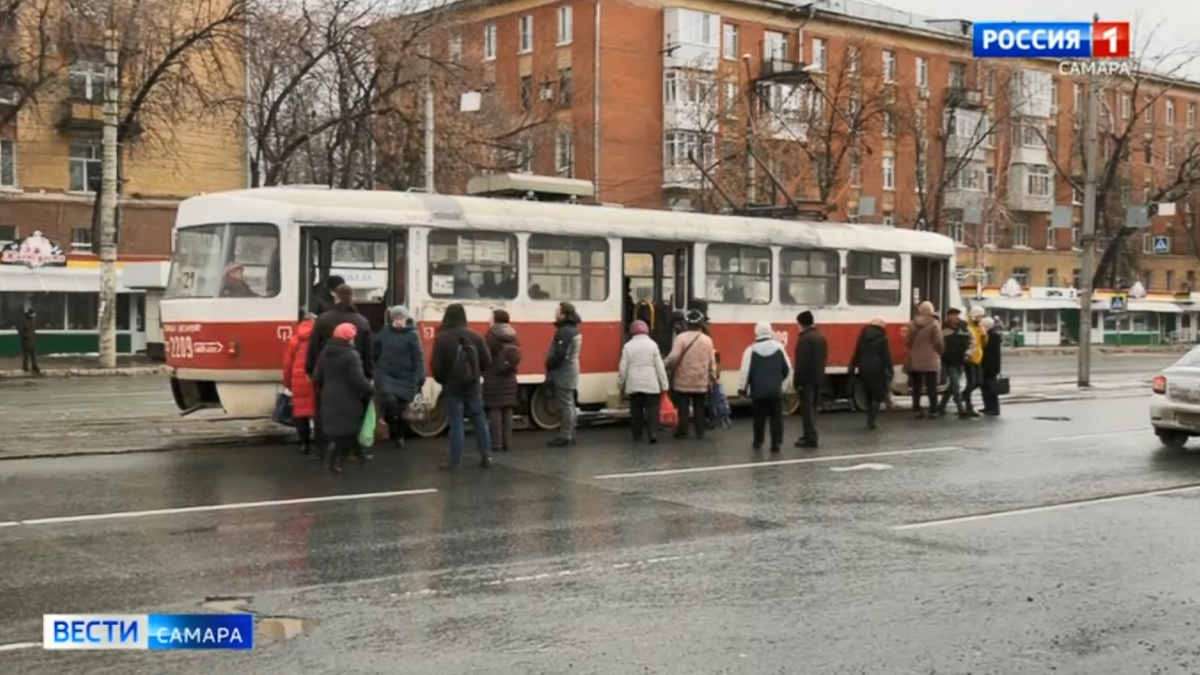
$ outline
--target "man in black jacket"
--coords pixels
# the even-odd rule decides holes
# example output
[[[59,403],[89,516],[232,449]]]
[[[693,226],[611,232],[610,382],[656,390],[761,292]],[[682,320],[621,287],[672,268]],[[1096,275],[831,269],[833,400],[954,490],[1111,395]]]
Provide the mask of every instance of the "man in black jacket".
[[[814,315],[809,311],[803,311],[797,316],[800,332],[795,351],[794,385],[799,395],[803,426],[803,435],[795,443],[796,447],[813,448],[818,447],[818,435],[815,424],[821,386],[825,376],[827,357],[827,341],[817,330],[814,324]]]
[[[36,309],[30,308],[25,311],[18,324],[18,332],[22,356],[23,371],[29,373],[40,374],[40,368],[37,362],[37,344]]]
[[[940,404],[935,414],[944,415],[949,402],[952,397],[960,418],[978,417],[977,413],[970,412],[965,408],[961,389],[965,366],[973,348],[974,338],[968,326],[962,319],[959,308],[950,308],[947,312],[946,320],[943,328],[944,350],[942,356],[942,363],[948,378],[948,386],[941,399]]]
[[[350,286],[343,284],[334,289],[335,304],[329,309],[319,315],[315,322],[306,359],[305,369],[311,378],[314,371],[317,359],[321,351],[332,336],[334,329],[342,323],[351,323],[357,330],[353,345],[363,361],[364,374],[370,380],[373,376],[372,338],[369,323],[356,309],[353,302],[353,290]]]
[[[434,380],[442,386],[440,405],[449,417],[449,451],[447,461],[439,466],[440,470],[453,471],[461,468],[465,440],[464,419],[469,418],[473,426],[481,467],[488,468],[492,466],[490,431],[486,412],[483,405],[481,383],[483,374],[491,364],[491,356],[482,337],[470,329],[463,304],[454,303],[447,307],[432,347],[431,370]]]

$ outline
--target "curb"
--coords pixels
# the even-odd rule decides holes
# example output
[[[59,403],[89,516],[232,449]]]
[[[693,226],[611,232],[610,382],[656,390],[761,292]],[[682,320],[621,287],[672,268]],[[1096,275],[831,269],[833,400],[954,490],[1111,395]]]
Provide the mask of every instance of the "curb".
[[[254,447],[269,445],[282,442],[292,437],[289,433],[271,431],[256,435],[233,437],[219,437],[206,441],[193,441],[165,447],[103,450],[82,450],[50,454],[41,453],[7,454],[0,454],[0,462],[35,459],[56,459],[116,455],[151,454],[216,448],[216,449],[239,446]]]
[[[88,368],[49,369],[42,371],[38,376],[18,370],[0,370],[0,380],[24,380],[55,379],[82,377],[137,377],[161,375],[169,373],[167,366],[148,366],[144,367]]]
[[[1137,347],[1124,348],[1108,347],[1093,348],[1092,353],[1115,355],[1170,355],[1183,354],[1191,350],[1195,345],[1189,345],[1165,348]],[[1070,348],[1019,348],[1005,350],[1001,353],[1005,356],[1026,358],[1028,357],[1069,356],[1077,355],[1079,350],[1075,347]]]

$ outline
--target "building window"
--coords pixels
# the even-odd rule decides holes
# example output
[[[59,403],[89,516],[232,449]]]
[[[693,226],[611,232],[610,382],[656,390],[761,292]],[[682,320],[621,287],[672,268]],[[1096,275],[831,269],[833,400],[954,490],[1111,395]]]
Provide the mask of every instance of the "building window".
[[[1186,126],[1189,130],[1196,126],[1197,110],[1197,103],[1189,103],[1187,107],[1186,118]]]
[[[883,188],[886,190],[895,190],[895,161],[893,157],[884,157],[882,161],[883,177]]]
[[[729,117],[736,117],[739,98],[738,82],[734,81],[727,81],[724,86],[724,94],[725,100],[724,102],[726,113]]]
[[[528,136],[520,140],[518,151],[516,154],[517,171],[521,173],[529,174],[533,173],[533,165],[536,152],[534,139]]]
[[[1171,99],[1166,99],[1165,104],[1165,122],[1167,126],[1174,127],[1176,123],[1176,108],[1175,101]]]
[[[1083,85],[1079,83],[1075,83],[1073,86],[1073,102],[1074,110],[1081,113],[1084,109],[1084,92]]]
[[[1053,78],[1052,77],[1049,91],[1050,97],[1050,111],[1052,115],[1056,114],[1058,110],[1059,97],[1058,86],[1059,84],[1057,79]]]
[[[1018,222],[1013,222],[1012,229],[1012,247],[1029,247],[1029,224],[1026,222]]]
[[[884,111],[882,117],[882,129],[884,137],[892,137],[895,132],[894,117],[890,111]]]
[[[1169,168],[1175,166],[1175,143],[1174,139],[1165,139],[1165,149],[1164,156],[1165,166]]]
[[[928,60],[924,57],[917,56],[916,59],[916,84],[919,89],[928,89]]]
[[[557,39],[557,45],[562,46],[571,44],[573,36],[573,8],[569,5],[558,7],[557,16],[557,26],[558,30]]]
[[[95,190],[99,185],[101,177],[101,158],[100,145],[93,143],[83,143],[70,145],[69,173],[70,177],[70,191],[77,192],[90,192]]]
[[[735,60],[739,58],[739,34],[737,25],[728,23],[723,23],[723,32],[722,51],[724,58],[731,60]]]
[[[558,78],[559,89],[558,92],[558,104],[564,106],[570,106],[572,99],[573,72],[571,68],[559,69]]]
[[[984,231],[983,240],[984,245],[994,247],[996,244],[996,225],[992,222],[988,222],[982,226]]]
[[[990,194],[994,192],[995,188],[995,170],[992,166],[985,169],[985,191]]]
[[[1151,270],[1146,270],[1143,274],[1143,286],[1148,290],[1152,290],[1154,287],[1154,272]]]
[[[1079,189],[1072,186],[1072,206],[1081,206],[1084,200],[1084,196],[1083,192]]]
[[[527,14],[520,17],[519,22],[519,29],[518,52],[522,54],[531,52],[533,48],[533,15]]]
[[[555,150],[556,164],[556,172],[558,175],[570,178],[574,177],[573,134],[571,130],[561,130],[556,136]]]
[[[664,73],[664,104],[672,104],[676,102],[678,98],[678,82],[677,71],[669,70]]]
[[[693,155],[697,161],[706,166],[710,163],[712,151],[713,138],[711,134],[689,131],[669,131],[664,134],[664,166],[668,167],[679,166],[694,166],[689,158],[689,154]]]
[[[533,83],[532,76],[522,76],[520,80],[519,88],[521,109],[525,111],[531,110],[533,103]]]
[[[951,62],[949,68],[949,87],[959,89],[964,88],[966,84],[966,68],[965,64],[958,62]]]
[[[764,59],[770,61],[784,61],[788,60],[789,53],[787,36],[783,33],[772,31],[766,31],[764,35]]]
[[[812,46],[812,62],[819,71],[825,71],[827,67],[827,43],[825,39],[821,38],[814,38]]]
[[[70,95],[72,99],[81,101],[102,102],[104,98],[105,80],[104,66],[103,62],[81,61],[72,64],[69,69]]]
[[[882,212],[882,224],[889,227],[895,225],[894,219],[894,215],[893,211],[886,211],[886,210]]]
[[[467,230],[440,229],[431,231],[428,236],[429,292],[431,296],[441,298],[472,299],[513,299],[517,297],[518,242],[515,235],[507,233],[496,233]]]
[[[1186,272],[1186,276],[1187,290],[1192,291],[1196,289],[1195,283],[1196,279],[1195,270],[1190,270]]]
[[[1030,165],[1028,171],[1026,185],[1026,191],[1029,196],[1042,197],[1046,197],[1051,195],[1051,186],[1052,182],[1049,167],[1042,165]]]
[[[11,188],[16,186],[16,154],[15,141],[10,140],[0,139],[0,187],[7,187]]]
[[[748,304],[765,305],[771,301],[771,280],[772,252],[769,248],[749,247],[732,244],[711,244],[706,249],[706,287],[709,301],[726,304]]]
[[[19,240],[19,231],[17,225],[8,225],[0,224],[0,244],[5,244],[14,242]]]
[[[448,58],[451,63],[461,63],[463,52],[463,43],[461,35],[456,34],[449,36],[448,43]]]
[[[861,186],[861,160],[857,152],[851,151],[848,161],[849,178],[851,186]]]
[[[678,42],[696,45],[702,45],[717,48],[720,36],[716,26],[721,17],[717,14],[687,9],[680,9],[677,14],[679,30]]]
[[[1071,228],[1071,244],[1073,249],[1081,249],[1081,229],[1077,224]]]
[[[965,235],[963,223],[960,221],[952,221],[948,227],[948,235],[957,243],[963,243],[965,239]]]
[[[483,47],[483,60],[492,60],[496,58],[497,36],[497,27],[495,23],[489,23],[484,26]]]
[[[1030,274],[1030,269],[1026,267],[1018,267],[1012,269],[1011,278],[1015,280],[1020,286],[1024,288],[1029,286]]]
[[[883,81],[886,83],[894,83],[896,79],[896,54],[892,51],[885,50],[883,53]]]
[[[1166,280],[1165,283],[1165,290],[1170,291],[1174,290],[1175,282],[1174,276],[1175,274],[1173,270],[1167,270],[1165,273]]]
[[[1046,285],[1051,288],[1057,288],[1059,283],[1057,269],[1055,268],[1048,268],[1046,274]]]
[[[71,229],[71,237],[70,246],[72,251],[90,251],[92,248],[92,232],[91,227],[79,227]]]
[[[1154,122],[1154,100],[1152,96],[1146,95],[1144,98],[1144,121],[1147,126]]]
[[[1131,95],[1122,92],[1121,97],[1121,115],[1123,119],[1129,119],[1132,115],[1132,106]]]
[[[839,274],[840,262],[838,252],[831,250],[783,248],[780,253],[780,276],[779,283],[780,301],[784,304],[810,306],[832,306],[838,303],[840,294],[839,283]]]
[[[607,278],[609,247],[607,240],[599,237],[568,237],[552,235],[531,234],[528,243],[528,278],[530,298],[560,301],[603,301],[607,299],[609,292]]]
[[[900,261],[898,255],[852,251],[847,252],[847,299],[850,305],[869,306],[895,306],[900,304],[901,297],[900,280]]]

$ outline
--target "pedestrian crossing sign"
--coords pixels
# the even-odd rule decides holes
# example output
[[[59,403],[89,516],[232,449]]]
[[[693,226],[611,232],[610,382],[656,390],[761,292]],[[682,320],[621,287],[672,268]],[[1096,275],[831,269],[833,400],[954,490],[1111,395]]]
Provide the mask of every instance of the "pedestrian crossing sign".
[[[1165,254],[1170,252],[1170,247],[1169,238],[1165,236],[1155,236],[1153,239],[1153,249],[1155,254]]]
[[[1123,312],[1126,310],[1128,302],[1127,303],[1128,296],[1124,293],[1116,293],[1110,299],[1110,311],[1115,312]]]

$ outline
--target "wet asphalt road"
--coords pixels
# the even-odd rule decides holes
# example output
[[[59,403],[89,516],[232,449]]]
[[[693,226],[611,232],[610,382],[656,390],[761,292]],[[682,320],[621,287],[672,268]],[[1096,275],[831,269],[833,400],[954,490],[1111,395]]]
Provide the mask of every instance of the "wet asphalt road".
[[[215,673],[399,673],[875,673],[1115,674],[1200,672],[1194,526],[1200,491],[1148,496],[1134,494],[1200,484],[1200,453],[1162,451],[1147,426],[1145,397],[1012,405],[1000,419],[919,421],[895,413],[872,435],[852,413],[823,416],[823,447],[813,453],[787,447],[779,459],[752,453],[745,421],[704,441],[631,447],[620,428],[590,429],[574,450],[545,450],[541,434],[521,434],[522,446],[488,471],[472,468],[450,476],[433,471],[441,445],[419,444],[403,453],[381,450],[372,466],[333,477],[283,447],[0,462],[0,522],[0,538],[0,645],[39,640],[42,613],[189,611],[207,596],[249,594],[256,613],[310,618],[318,625],[290,642],[264,642],[251,654],[0,651],[0,673]],[[387,495],[253,507],[248,502],[346,497],[383,492]],[[170,511],[221,504],[223,510]]]

